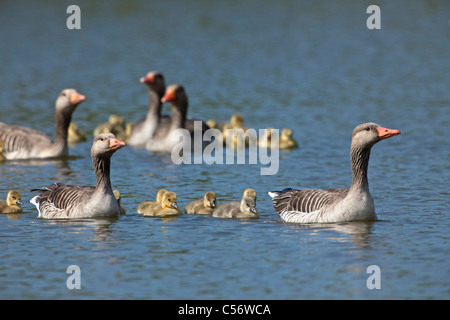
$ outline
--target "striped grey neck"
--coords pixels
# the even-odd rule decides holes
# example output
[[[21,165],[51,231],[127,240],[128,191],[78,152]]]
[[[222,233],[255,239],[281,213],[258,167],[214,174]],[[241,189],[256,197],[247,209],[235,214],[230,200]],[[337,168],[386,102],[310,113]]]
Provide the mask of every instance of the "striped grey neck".
[[[110,159],[109,157],[105,157],[93,156],[92,159],[96,175],[97,180],[97,184],[96,188],[99,189],[104,190],[111,189],[110,174]]]
[[[352,184],[350,189],[356,188],[360,189],[361,188],[365,189],[369,187],[367,174],[371,148],[371,146],[365,146],[361,147],[357,146],[351,146],[351,161],[353,176]]]

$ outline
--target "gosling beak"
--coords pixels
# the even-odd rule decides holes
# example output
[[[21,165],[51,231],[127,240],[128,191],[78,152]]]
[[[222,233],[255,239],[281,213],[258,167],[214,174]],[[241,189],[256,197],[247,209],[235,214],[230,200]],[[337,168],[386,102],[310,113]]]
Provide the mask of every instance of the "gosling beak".
[[[165,103],[170,101],[174,101],[176,99],[176,95],[174,90],[169,90],[171,91],[166,91],[165,95],[161,98],[161,102]]]
[[[15,202],[19,205],[23,205],[23,203],[21,199],[19,199]]]
[[[70,102],[75,105],[78,104],[83,101],[86,100],[86,96],[77,92],[75,92],[70,95]]]
[[[250,209],[250,213],[251,212],[255,214],[257,214],[257,211],[255,207],[251,207]]]
[[[381,127],[377,127],[378,134],[378,138],[381,140],[382,139],[386,139],[396,135],[400,135],[400,131],[396,129],[390,129]]]
[[[178,206],[176,202],[174,202],[170,205],[173,206],[171,207],[178,208]]]
[[[216,201],[210,201],[210,207],[215,208],[216,206]]]
[[[127,145],[126,142],[118,140],[119,139],[114,138],[110,140],[109,147],[110,150],[114,150],[114,151],[119,149]]]

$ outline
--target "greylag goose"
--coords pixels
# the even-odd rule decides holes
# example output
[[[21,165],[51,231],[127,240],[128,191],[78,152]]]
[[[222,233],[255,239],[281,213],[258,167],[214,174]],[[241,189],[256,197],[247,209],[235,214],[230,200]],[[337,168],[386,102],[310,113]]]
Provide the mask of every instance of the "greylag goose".
[[[74,89],[64,89],[58,96],[55,103],[56,125],[56,135],[53,143],[49,136],[40,131],[20,126],[9,125],[0,121],[0,140],[4,141],[5,145],[3,149],[3,153],[7,160],[42,158],[49,158],[67,155],[68,151],[67,134],[68,136],[68,127],[71,120],[72,114],[78,104],[85,100],[85,96],[79,93]]]
[[[216,206],[216,196],[215,192],[211,191],[209,191],[205,193],[203,198],[201,199],[196,200],[188,204],[185,208],[186,213],[189,214],[212,214]]]
[[[152,139],[147,142],[146,148],[151,151],[171,152],[173,147],[179,143],[178,139],[174,138],[173,134],[179,129],[187,129],[193,138],[195,126],[195,122],[200,122],[202,134],[209,128],[204,121],[193,119],[186,119],[188,104],[188,99],[184,88],[181,85],[173,84],[167,87],[165,94],[161,99],[162,103],[171,102],[172,105],[171,110],[171,117],[166,120],[162,120],[153,135]]]
[[[353,131],[350,151],[353,176],[352,184],[349,189],[338,189],[316,190],[308,189],[296,190],[289,188],[279,191],[269,192],[273,202],[273,206],[283,221],[299,223],[310,223],[317,222],[321,223],[332,222],[366,220],[377,220],[373,198],[370,193],[367,174],[370,152],[373,145],[382,140],[400,134],[400,130],[384,128],[374,123],[366,123],[357,126]]]
[[[160,189],[157,193],[156,197],[156,201],[145,201],[139,204],[136,212],[141,214],[145,211],[150,211],[155,210],[159,207],[162,200],[162,197],[165,192],[167,192],[167,190],[165,189]]]
[[[177,196],[175,192],[170,191],[166,191],[163,195],[160,204],[160,206],[156,208],[152,208],[148,207],[143,212],[143,216],[154,216],[161,217],[176,216],[182,213],[177,204]]]
[[[128,144],[134,147],[145,147],[146,143],[152,138],[157,127],[159,126],[161,118],[161,110],[162,104],[161,99],[164,95],[166,89],[164,77],[161,73],[155,71],[151,71],[144,77],[140,78],[140,82],[146,84],[149,90],[149,105],[147,115],[142,119],[134,124],[131,130],[130,136],[128,140]],[[164,117],[169,120],[168,116]]]
[[[238,218],[243,219],[254,218],[258,218],[258,214],[256,208],[255,209],[256,204],[254,199],[249,197],[242,197],[241,202],[230,202],[219,205],[213,212],[213,217],[224,218]]]
[[[0,200],[0,213],[21,213],[23,209],[19,206],[24,204],[21,200],[21,193],[15,190],[12,190],[8,192],[7,196],[6,201],[2,200]]]
[[[120,206],[111,188],[110,173],[111,156],[116,151],[127,144],[116,139],[112,133],[99,134],[94,140],[91,150],[91,156],[97,180],[96,186],[88,186],[66,185],[61,183],[57,183],[40,189],[35,189],[31,191],[43,191],[29,201],[36,206],[39,213],[38,217],[51,219],[64,218],[85,218],[113,216],[119,216],[121,212]]]

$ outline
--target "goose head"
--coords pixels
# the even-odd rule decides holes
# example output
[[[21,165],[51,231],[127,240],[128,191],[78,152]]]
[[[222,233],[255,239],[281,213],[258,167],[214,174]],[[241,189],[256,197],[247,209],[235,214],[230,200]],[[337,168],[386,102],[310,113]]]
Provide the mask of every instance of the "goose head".
[[[7,199],[7,205],[10,206],[16,206],[23,205],[23,203],[21,199],[21,193],[15,190],[12,190],[8,192]]]
[[[162,197],[161,206],[163,208],[173,208],[178,209],[177,200],[177,196],[175,192],[170,191],[166,191],[163,195]]]
[[[244,120],[243,116],[239,114],[233,114],[230,119],[230,123],[233,128],[239,128],[243,126]]]
[[[247,197],[243,197],[240,204],[240,208],[241,212],[250,213],[256,216],[257,215],[257,211],[255,207],[256,206],[255,201],[253,198]]]
[[[114,134],[110,133],[103,133],[96,136],[93,143],[91,150],[91,155],[94,159],[94,157],[111,157],[114,152],[123,147],[126,146],[126,142],[121,141],[115,138]]]
[[[245,189],[243,193],[243,197],[248,197],[254,199],[256,201],[257,194],[255,190],[250,188],[246,189]]]
[[[69,88],[61,91],[56,100],[55,107],[58,112],[68,113],[72,113],[75,109],[78,104],[86,100],[86,96],[82,94],[77,92],[75,89]]]
[[[377,124],[373,123],[365,123],[359,125],[353,130],[352,137],[352,147],[372,147],[376,143],[380,141],[391,137],[400,134],[400,131],[396,129],[390,129],[382,127]]]
[[[149,89],[157,92],[159,96],[163,96],[165,92],[165,82],[164,78],[162,74],[156,71],[151,71],[146,74],[146,76],[140,78],[140,82],[146,84]]]
[[[209,191],[205,193],[204,198],[204,207],[207,208],[215,208],[216,206],[216,196],[215,192],[211,191]]]
[[[187,96],[183,86],[182,86],[178,84],[173,84],[168,86],[163,97],[161,98],[161,102],[166,103],[166,102],[170,102],[175,106],[182,108],[182,107],[187,108]]]

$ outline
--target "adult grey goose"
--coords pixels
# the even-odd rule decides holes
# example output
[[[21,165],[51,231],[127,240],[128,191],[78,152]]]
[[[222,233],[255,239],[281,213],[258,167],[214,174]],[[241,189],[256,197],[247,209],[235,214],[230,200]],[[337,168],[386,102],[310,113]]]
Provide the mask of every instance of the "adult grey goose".
[[[373,198],[370,193],[367,175],[370,152],[373,145],[382,140],[400,134],[400,130],[384,128],[374,123],[366,123],[357,126],[353,131],[350,151],[353,176],[352,184],[349,189],[329,189],[325,190],[309,189],[298,190],[287,188],[281,191],[273,191],[268,193],[272,197],[273,205],[282,220],[287,222],[302,223],[312,223],[316,222],[320,223],[365,220],[377,220]]]
[[[151,139],[161,120],[161,112],[162,104],[161,99],[164,95],[166,89],[165,82],[163,75],[155,70],[147,73],[145,77],[140,77],[140,82],[146,84],[149,90],[149,105],[147,115],[139,121],[133,124],[130,136],[127,142],[130,146],[137,147],[145,147],[146,143]]]
[[[52,219],[65,218],[90,218],[95,217],[118,216],[121,214],[121,208],[112,190],[110,178],[110,163],[111,157],[115,151],[125,146],[125,142],[117,140],[113,134],[109,133],[104,133],[95,137],[91,150],[91,156],[94,167],[97,180],[96,186],[86,186],[68,185],[61,183],[56,183],[40,189],[34,189],[31,191],[41,191],[41,193],[29,201],[36,206],[39,213],[39,217]]]
[[[127,141],[130,146],[144,148],[149,141],[156,135],[156,139],[158,139],[168,131],[171,125],[171,116],[167,115],[162,115],[161,112],[163,103],[162,99],[166,92],[166,88],[164,76],[159,71],[150,71],[145,76],[140,78],[140,82],[147,85],[149,92],[149,105],[147,115],[133,125],[130,136]],[[186,109],[184,118],[184,128],[191,132],[194,132],[194,121],[201,121],[201,120],[187,118],[187,97],[182,103],[186,104]],[[205,131],[210,128],[206,123],[202,121],[202,134]]]
[[[0,122],[0,141],[4,142],[3,153],[4,157],[8,160],[25,159],[48,158],[63,156],[68,154],[68,144],[67,140],[68,134],[68,128],[71,121],[72,114],[78,104],[85,100],[85,96],[79,93],[74,89],[63,89],[57,98],[55,105],[56,127],[56,133],[54,143],[49,136],[40,131],[21,126],[11,125]]]
[[[173,84],[168,86],[164,95],[161,99],[162,103],[171,102],[171,117],[168,117],[167,120],[162,120],[153,135],[152,139],[147,142],[146,146],[147,150],[165,152],[171,152],[174,146],[180,142],[176,139],[173,139],[173,134],[176,134],[176,130],[181,129],[186,129],[192,137],[194,136],[195,122],[198,122],[198,126],[201,130],[200,138],[205,131],[209,129],[208,125],[203,120],[186,119],[188,107],[188,98],[184,87],[178,84]]]

